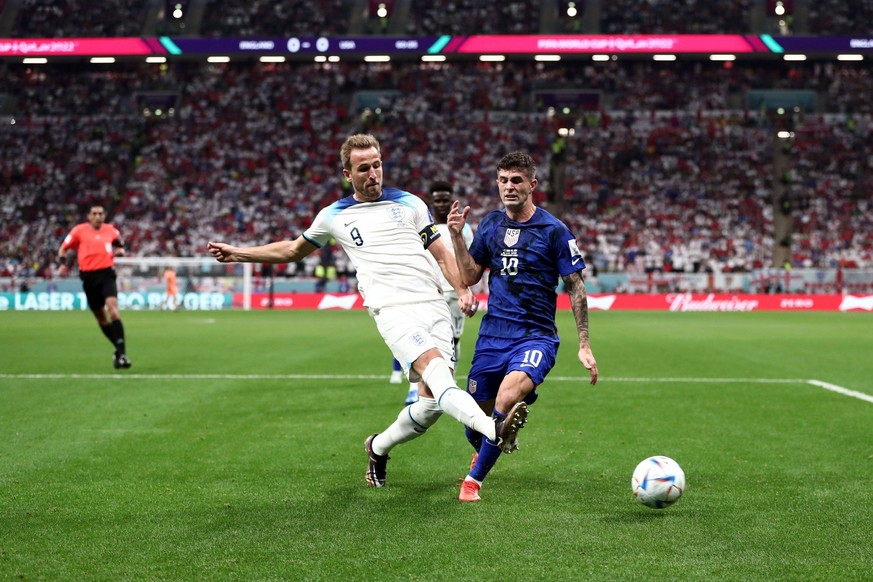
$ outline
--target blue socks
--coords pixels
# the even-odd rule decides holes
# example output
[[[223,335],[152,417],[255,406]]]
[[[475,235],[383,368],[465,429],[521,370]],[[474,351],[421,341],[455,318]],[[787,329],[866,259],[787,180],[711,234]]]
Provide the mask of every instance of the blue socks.
[[[482,435],[478,435],[481,443],[478,452],[478,457],[474,466],[469,474],[472,478],[481,483],[486,477],[498,459],[502,452],[497,443],[487,438],[483,438]],[[502,420],[505,419],[506,415],[494,410],[492,417]],[[468,432],[468,439],[473,445],[473,441]]]
[[[465,427],[465,431],[466,437],[468,441],[472,446],[478,454],[481,447],[483,439],[484,438],[482,434],[468,427]]]

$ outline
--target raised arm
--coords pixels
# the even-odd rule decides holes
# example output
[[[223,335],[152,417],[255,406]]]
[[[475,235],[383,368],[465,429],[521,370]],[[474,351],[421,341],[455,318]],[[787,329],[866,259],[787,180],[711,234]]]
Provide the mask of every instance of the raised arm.
[[[319,248],[301,236],[292,241],[282,241],[260,246],[246,247],[237,247],[221,242],[209,242],[207,249],[214,258],[222,263],[241,262],[264,263],[288,263],[299,261]]]
[[[463,229],[470,211],[470,206],[465,207],[461,212],[458,201],[454,201],[448,216],[447,221],[451,235],[452,243],[455,254],[455,258],[462,282],[468,286],[472,286],[479,282],[484,274],[485,268],[475,262],[469,252],[463,236]]]
[[[468,286],[463,283],[459,274],[457,265],[451,252],[444,244],[441,239],[437,239],[428,246],[428,249],[434,257],[446,278],[452,286],[458,296],[458,303],[461,309],[466,315],[471,316],[476,313],[478,306],[478,300]]]
[[[579,342],[579,349],[578,356],[580,361],[590,373],[590,384],[595,385],[599,375],[596,361],[591,350],[588,325],[588,306],[585,286],[581,271],[577,271],[562,278],[568,292],[572,309],[576,323]]]

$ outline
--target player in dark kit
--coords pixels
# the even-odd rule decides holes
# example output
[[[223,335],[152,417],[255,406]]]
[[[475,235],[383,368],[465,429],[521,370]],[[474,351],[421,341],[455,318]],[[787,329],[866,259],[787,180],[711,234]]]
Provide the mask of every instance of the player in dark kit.
[[[535,162],[528,154],[515,152],[503,157],[498,165],[497,185],[504,209],[492,211],[481,221],[469,251],[461,233],[471,208],[460,211],[457,200],[453,204],[448,223],[459,269],[465,285],[472,286],[480,280],[486,268],[490,270],[488,310],[481,323],[468,380],[467,389],[483,410],[499,419],[518,402],[533,403],[539,394],[535,391],[555,364],[559,343],[555,318],[559,276],[567,288],[576,322],[579,342],[578,358],[590,374],[591,385],[597,382],[598,370],[589,342],[587,297],[581,273],[585,265],[575,237],[562,222],[543,209],[534,205],[532,195],[537,183]],[[501,451],[493,441],[468,429],[467,437],[476,450],[470,472],[463,482],[459,498],[463,502],[480,501],[479,490],[486,476],[498,459]],[[517,441],[502,449],[508,453],[518,448]]]
[[[93,313],[102,331],[115,348],[113,364],[116,369],[132,367],[126,353],[124,328],[118,312],[116,273],[114,267],[114,258],[125,254],[124,245],[119,232],[115,227],[105,223],[105,211],[101,205],[92,205],[88,215],[88,222],[79,224],[73,228],[61,245],[58,254],[61,265],[60,275],[65,277],[68,273],[67,256],[69,251],[75,251],[79,267],[80,276],[89,307]]]

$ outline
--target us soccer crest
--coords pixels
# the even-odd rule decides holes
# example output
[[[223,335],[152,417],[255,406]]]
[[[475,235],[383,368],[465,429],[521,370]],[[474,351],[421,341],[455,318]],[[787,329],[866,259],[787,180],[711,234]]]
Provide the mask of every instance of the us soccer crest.
[[[387,210],[391,219],[395,221],[401,221],[405,216],[405,211],[403,207],[399,205],[391,205]]]
[[[520,229],[514,228],[509,228],[505,230],[504,243],[507,247],[511,247],[518,243],[520,235]]]
[[[477,381],[475,380],[469,380],[468,385],[468,392],[471,394],[475,394],[475,393],[477,389]]]

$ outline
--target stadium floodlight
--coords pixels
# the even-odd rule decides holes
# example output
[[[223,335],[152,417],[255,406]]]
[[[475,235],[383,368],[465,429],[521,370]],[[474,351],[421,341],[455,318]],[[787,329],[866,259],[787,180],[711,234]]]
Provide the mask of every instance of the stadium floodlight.
[[[503,55],[480,55],[479,60],[483,62],[502,62],[507,58]]]
[[[230,57],[228,56],[209,56],[211,57],[207,57],[207,62],[212,63],[225,63],[230,62]]]
[[[327,62],[327,57],[322,55],[318,55],[314,57],[314,62],[321,63]]]
[[[333,55],[328,57],[328,62],[335,63],[340,61],[340,57],[335,55]]]
[[[110,64],[115,62],[115,57],[93,57],[90,59],[90,63],[95,64]]]
[[[603,62],[611,60],[609,55],[597,54],[592,55],[592,57],[593,62],[594,61]]]
[[[443,62],[447,59],[445,55],[422,55],[421,60],[424,62]]]
[[[860,54],[837,54],[837,60],[842,61],[864,61],[864,56]]]
[[[158,64],[166,63],[167,61],[166,57],[160,56],[150,56],[145,59],[146,64],[147,63],[151,63]]]
[[[551,55],[543,54],[541,55],[535,55],[534,57],[536,61],[543,62],[557,62],[561,60],[561,55]]]
[[[388,55],[368,55],[364,57],[365,62],[389,62],[392,58]]]
[[[807,61],[807,56],[803,54],[785,54],[782,58],[786,61]]]
[[[259,61],[265,63],[278,63],[285,62],[286,58],[281,55],[264,55],[259,58]]]
[[[777,132],[777,137],[781,139],[790,139],[794,137],[794,132],[786,131],[787,130],[782,130]]]
[[[27,57],[22,60],[22,64],[44,64],[48,63],[47,58],[41,57]]]
[[[656,54],[652,57],[654,61],[669,62],[678,60],[677,59],[676,55],[672,54]]]
[[[713,54],[708,58],[712,61],[732,61],[736,60],[736,55],[730,54]]]

